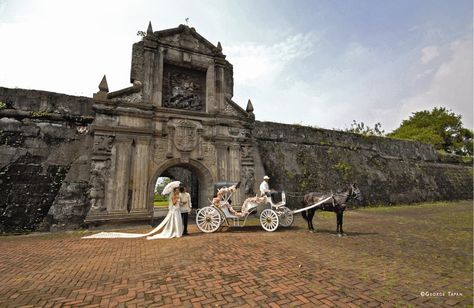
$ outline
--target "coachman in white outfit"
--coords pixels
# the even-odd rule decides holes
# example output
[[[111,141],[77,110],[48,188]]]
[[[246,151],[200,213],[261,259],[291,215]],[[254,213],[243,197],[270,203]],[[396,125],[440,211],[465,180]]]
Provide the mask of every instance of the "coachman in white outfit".
[[[261,184],[260,185],[260,192],[261,192],[260,196],[266,196],[264,195],[271,196],[269,195],[270,191],[269,184],[268,182],[270,178],[266,175],[265,175]]]

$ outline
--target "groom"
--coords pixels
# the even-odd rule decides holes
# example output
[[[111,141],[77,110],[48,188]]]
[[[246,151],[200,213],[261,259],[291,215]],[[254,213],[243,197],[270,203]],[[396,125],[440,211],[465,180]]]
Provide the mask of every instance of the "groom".
[[[180,184],[180,196],[179,198],[181,215],[184,228],[183,232],[183,236],[189,235],[188,234],[187,229],[188,219],[188,215],[191,210],[191,199],[190,195],[186,190],[185,186],[182,184]]]

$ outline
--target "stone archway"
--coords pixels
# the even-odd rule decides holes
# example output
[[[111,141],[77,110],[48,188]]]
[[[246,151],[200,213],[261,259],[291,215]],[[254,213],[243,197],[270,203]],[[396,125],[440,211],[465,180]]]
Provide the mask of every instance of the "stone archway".
[[[197,208],[199,204],[199,184],[200,182],[198,176],[191,170],[188,167],[179,165],[181,166],[174,166],[167,169],[158,177],[158,179],[163,178],[168,178],[172,180],[177,180],[181,182],[184,186],[189,194],[190,194],[192,207]]]
[[[184,163],[179,159],[169,159],[164,162],[157,167],[150,178],[148,186],[149,187],[148,194],[148,207],[151,211],[153,208],[153,197],[155,184],[159,176],[164,172],[169,169],[173,167],[182,167],[187,169],[194,173],[198,179],[199,183],[199,191],[198,193],[199,197],[198,206],[201,207],[206,206],[208,202],[208,198],[212,198],[213,188],[212,184],[216,181],[207,167],[198,161],[194,160],[190,160],[186,163]]]

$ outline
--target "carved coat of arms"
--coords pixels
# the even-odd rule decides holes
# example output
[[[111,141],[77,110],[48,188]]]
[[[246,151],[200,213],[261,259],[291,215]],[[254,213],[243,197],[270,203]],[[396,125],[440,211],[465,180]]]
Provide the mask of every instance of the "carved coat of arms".
[[[197,129],[196,125],[191,122],[187,121],[181,121],[176,124],[175,129],[174,142],[178,150],[187,152],[191,151],[195,148],[197,141]]]

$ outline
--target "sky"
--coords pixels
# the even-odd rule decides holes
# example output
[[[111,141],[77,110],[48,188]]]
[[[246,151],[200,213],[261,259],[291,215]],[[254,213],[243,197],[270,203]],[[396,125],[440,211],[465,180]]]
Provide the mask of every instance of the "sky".
[[[220,41],[227,60],[234,65],[234,101],[244,108],[251,98],[257,120],[306,125],[330,129],[348,129],[354,120],[373,127],[378,121],[386,132],[392,131],[414,112],[441,106],[461,115],[466,127],[473,128],[473,4],[471,0],[326,0],[175,0],[157,1],[53,0],[0,0],[0,86],[42,90],[91,97],[97,88],[102,76],[106,74],[110,91],[115,91],[129,86],[132,44],[142,39],[136,32],[146,30],[150,20],[155,31],[176,27],[189,18],[188,24],[215,45]]]

